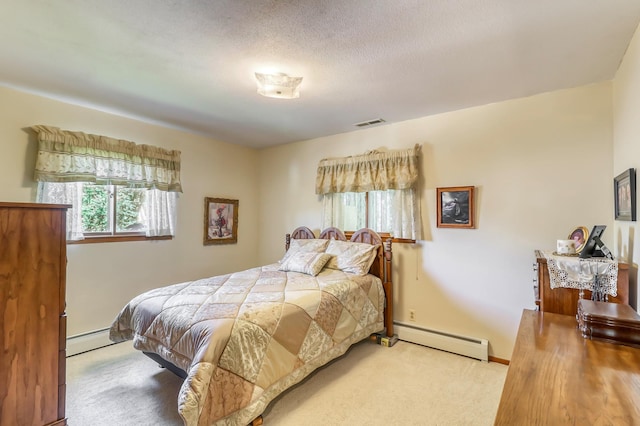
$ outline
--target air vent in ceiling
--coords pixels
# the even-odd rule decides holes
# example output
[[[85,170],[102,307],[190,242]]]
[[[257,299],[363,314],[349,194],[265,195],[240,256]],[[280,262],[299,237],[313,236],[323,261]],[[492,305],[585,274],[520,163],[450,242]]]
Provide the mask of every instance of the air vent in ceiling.
[[[364,127],[377,124],[384,123],[385,121],[384,119],[378,118],[376,119],[375,119],[354,124],[354,126],[359,127]]]

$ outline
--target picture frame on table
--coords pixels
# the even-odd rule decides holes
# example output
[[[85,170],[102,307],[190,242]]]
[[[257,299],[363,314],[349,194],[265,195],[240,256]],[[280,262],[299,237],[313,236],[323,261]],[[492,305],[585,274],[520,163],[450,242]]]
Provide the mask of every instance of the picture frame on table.
[[[444,187],[436,189],[437,201],[437,227],[442,228],[475,228],[475,207],[474,198],[475,186],[461,186],[459,187]]]
[[[579,226],[571,231],[567,238],[575,241],[576,253],[580,253],[583,249],[585,245],[589,238],[589,230],[584,226]]]
[[[203,245],[226,244],[230,244],[237,243],[238,221],[239,200],[205,197],[204,206],[204,238]]]
[[[635,169],[631,168],[614,178],[614,204],[615,220],[628,221],[636,221],[636,180]]]

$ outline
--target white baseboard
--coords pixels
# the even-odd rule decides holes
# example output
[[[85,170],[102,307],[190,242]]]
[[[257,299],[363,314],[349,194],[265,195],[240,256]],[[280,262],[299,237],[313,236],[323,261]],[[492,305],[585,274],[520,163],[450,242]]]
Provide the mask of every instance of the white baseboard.
[[[455,335],[401,323],[394,322],[394,330],[397,334],[399,339],[461,355],[477,359],[484,361],[488,361],[488,340]]]
[[[406,324],[394,322],[394,329],[397,334],[399,339],[410,342],[450,352],[484,361],[488,361],[488,340],[460,336],[427,329]],[[71,356],[114,344],[109,338],[109,329],[105,328],[67,338],[67,356]]]
[[[107,328],[72,336],[67,338],[66,353],[67,357],[114,344],[109,338],[109,329]]]

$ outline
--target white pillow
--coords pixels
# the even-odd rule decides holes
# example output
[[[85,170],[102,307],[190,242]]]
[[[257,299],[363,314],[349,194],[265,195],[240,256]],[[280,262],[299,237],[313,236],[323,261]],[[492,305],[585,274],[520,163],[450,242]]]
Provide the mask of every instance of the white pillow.
[[[318,275],[325,265],[333,257],[329,254],[325,253],[303,252],[299,252],[289,257],[280,264],[279,271],[285,271],[298,272],[314,276]]]
[[[359,275],[366,275],[375,259],[379,246],[363,243],[349,242],[337,240],[331,240],[326,248],[325,253],[333,255],[329,262],[325,266],[328,268],[342,270],[342,271]]]
[[[323,253],[328,245],[330,240],[322,239],[291,239],[289,249],[284,256],[280,261],[281,264],[285,261],[291,256],[298,253]]]

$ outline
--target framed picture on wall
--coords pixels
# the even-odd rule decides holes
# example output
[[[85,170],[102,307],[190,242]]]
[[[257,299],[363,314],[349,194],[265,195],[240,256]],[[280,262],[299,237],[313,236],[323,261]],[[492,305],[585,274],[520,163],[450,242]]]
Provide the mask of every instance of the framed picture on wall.
[[[632,167],[614,178],[614,198],[615,220],[630,221],[636,221],[636,180],[635,171]]]
[[[474,221],[475,216],[474,203],[474,198],[475,186],[464,186],[462,187],[449,187],[437,188],[437,227],[444,228],[475,228]]]
[[[237,200],[218,198],[212,198],[206,197],[204,208],[204,245],[237,243],[238,213],[239,201]]]

